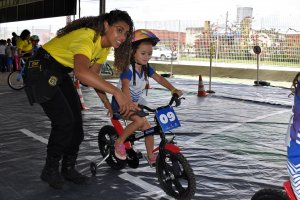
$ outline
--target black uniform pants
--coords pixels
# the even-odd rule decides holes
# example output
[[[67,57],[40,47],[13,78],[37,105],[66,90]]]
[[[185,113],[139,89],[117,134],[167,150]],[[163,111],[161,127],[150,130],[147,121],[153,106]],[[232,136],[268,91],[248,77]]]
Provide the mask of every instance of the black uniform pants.
[[[84,136],[82,124],[82,117],[80,99],[72,80],[68,74],[64,74],[62,81],[59,85],[58,91],[55,93],[54,97],[50,100],[40,104],[44,111],[51,121],[52,128],[48,142],[47,149],[47,156],[60,157],[64,155],[74,155],[78,153],[80,144],[83,140]]]

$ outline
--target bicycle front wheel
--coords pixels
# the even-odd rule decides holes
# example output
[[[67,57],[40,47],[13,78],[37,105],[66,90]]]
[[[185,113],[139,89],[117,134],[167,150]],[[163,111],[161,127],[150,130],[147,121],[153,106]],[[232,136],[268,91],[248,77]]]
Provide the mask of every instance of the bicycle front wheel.
[[[262,189],[255,193],[251,200],[289,200],[288,196],[286,194],[283,190],[269,189]]]
[[[22,77],[21,72],[22,71],[19,70],[11,72],[8,76],[7,82],[8,82],[9,87],[15,90],[20,90],[24,88],[23,78]]]
[[[166,150],[164,154],[159,153],[156,162],[156,172],[161,188],[169,195],[177,199],[192,199],[196,191],[196,183],[195,176],[191,167],[185,157],[180,153],[176,153]]]

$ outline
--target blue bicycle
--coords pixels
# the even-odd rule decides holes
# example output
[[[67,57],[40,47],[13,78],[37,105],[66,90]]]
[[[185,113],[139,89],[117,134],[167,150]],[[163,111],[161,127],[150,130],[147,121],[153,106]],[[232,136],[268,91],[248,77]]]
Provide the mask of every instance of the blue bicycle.
[[[19,70],[14,71],[9,74],[8,77],[7,82],[10,88],[12,88],[14,90],[20,90],[24,88],[23,76],[25,68],[25,59],[22,58],[20,64],[21,62],[21,69]]]

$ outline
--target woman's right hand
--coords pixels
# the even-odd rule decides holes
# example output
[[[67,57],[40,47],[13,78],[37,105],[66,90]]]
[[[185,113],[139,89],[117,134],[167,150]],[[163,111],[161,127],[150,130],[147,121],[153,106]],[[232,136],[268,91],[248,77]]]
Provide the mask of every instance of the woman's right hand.
[[[119,111],[121,115],[125,117],[129,117],[132,113],[140,110],[136,104],[131,101],[132,100],[125,96],[121,91],[114,95],[119,105],[120,109]]]

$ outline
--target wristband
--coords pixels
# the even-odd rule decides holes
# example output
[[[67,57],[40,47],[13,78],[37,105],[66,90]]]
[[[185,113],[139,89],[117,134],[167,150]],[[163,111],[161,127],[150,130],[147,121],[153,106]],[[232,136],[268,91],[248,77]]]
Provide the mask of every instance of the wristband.
[[[175,88],[171,90],[171,94],[175,94],[173,93],[178,89]]]

